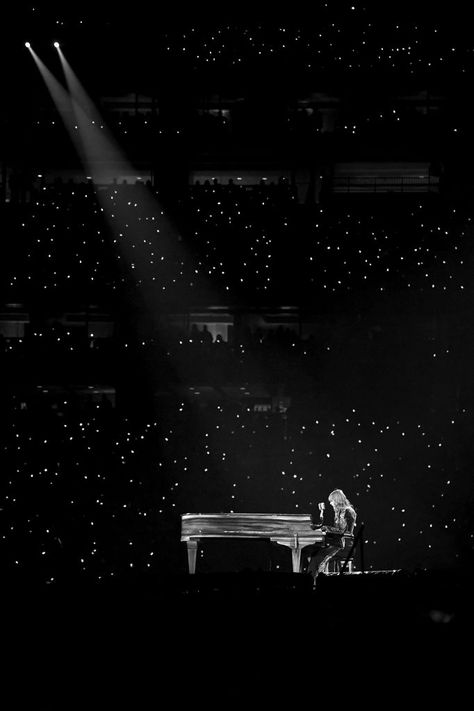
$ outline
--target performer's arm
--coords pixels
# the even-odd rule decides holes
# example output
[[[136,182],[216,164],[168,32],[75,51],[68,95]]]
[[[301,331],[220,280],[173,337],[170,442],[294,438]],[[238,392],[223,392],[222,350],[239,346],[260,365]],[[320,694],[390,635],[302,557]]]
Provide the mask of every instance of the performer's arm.
[[[352,529],[355,522],[355,518],[353,514],[350,509],[346,509],[343,519],[339,519],[337,525],[325,527],[326,531],[332,533],[345,534],[347,531]]]
[[[323,527],[326,532],[334,533],[339,534],[343,534],[346,532],[347,528],[347,522],[344,517],[344,520],[339,522],[337,525],[329,526],[325,526]]]

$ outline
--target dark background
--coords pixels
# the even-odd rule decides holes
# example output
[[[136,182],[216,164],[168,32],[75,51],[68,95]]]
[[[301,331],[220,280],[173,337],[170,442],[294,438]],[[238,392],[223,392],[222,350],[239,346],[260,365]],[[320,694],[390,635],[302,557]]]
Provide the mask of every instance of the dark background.
[[[8,576],[24,575],[40,581],[185,572],[186,556],[180,537],[180,514],[190,511],[312,512],[334,487],[343,488],[366,526],[366,561],[369,569],[464,569],[472,567],[473,524],[472,223],[472,84],[474,52],[466,11],[452,3],[440,10],[423,3],[360,3],[355,1],[280,8],[219,3],[172,9],[141,3],[33,3],[7,8],[0,51],[3,71],[0,156],[12,193],[0,208],[3,249],[0,289],[3,312],[28,311],[31,326],[23,341],[4,339],[1,344],[2,432],[1,436],[2,558]],[[73,197],[71,187],[54,185],[54,177],[81,167],[24,41],[28,41],[57,78],[61,75],[55,39],[93,100],[132,93],[154,96],[164,134],[131,121],[127,135],[113,120],[110,128],[132,162],[153,170],[155,197],[171,216],[188,260],[186,268],[151,266],[144,247],[137,257],[169,288],[167,298],[149,281],[153,314],[128,267],[116,259],[110,228],[99,213],[93,190],[83,180]],[[297,200],[292,185],[247,195],[230,193],[223,178],[220,193],[186,185],[189,168],[206,163],[218,174],[237,162],[242,169],[261,165],[330,171],[334,162],[426,162],[443,183],[435,194],[336,195],[329,190],[316,200]],[[289,552],[245,542],[212,542],[198,561],[201,570],[290,570]],[[218,305],[234,314],[235,337],[226,344],[189,342],[189,333],[173,334],[149,324],[175,310],[189,311]],[[287,128],[284,117],[313,91],[339,96],[345,115],[364,127],[353,136],[343,132],[344,119],[330,136]],[[312,339],[286,329],[263,337],[236,327],[240,316],[253,309],[265,314],[289,304],[318,325]],[[196,128],[195,113],[217,95],[223,107],[234,97],[242,99],[240,127],[218,139]],[[71,340],[59,323],[62,313],[87,309],[110,313],[115,336],[92,348],[86,331]],[[401,129],[384,120],[398,96],[419,92],[440,98],[441,113],[421,124],[408,118]],[[248,399],[228,396],[224,388],[258,386],[265,389],[267,400],[289,397],[290,408],[259,413]],[[114,408],[103,397],[81,402],[75,387],[105,383],[117,392]],[[195,260],[208,266],[191,289],[188,278]],[[272,253],[269,289],[261,288],[268,246]],[[208,387],[208,395],[190,396],[190,387]],[[45,184],[35,177],[43,168],[50,171]],[[149,204],[142,205],[138,216],[150,216]]]

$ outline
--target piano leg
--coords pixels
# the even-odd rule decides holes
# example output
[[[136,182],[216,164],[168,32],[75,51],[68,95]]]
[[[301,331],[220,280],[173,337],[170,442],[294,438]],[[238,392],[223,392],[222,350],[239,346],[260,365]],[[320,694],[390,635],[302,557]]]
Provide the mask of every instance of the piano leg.
[[[298,545],[298,547],[293,547],[291,548],[292,554],[292,560],[293,572],[298,573],[300,572],[301,562],[301,549]]]
[[[191,574],[195,574],[196,566],[196,562],[198,546],[198,540],[188,540],[187,543],[188,565],[190,575]]]

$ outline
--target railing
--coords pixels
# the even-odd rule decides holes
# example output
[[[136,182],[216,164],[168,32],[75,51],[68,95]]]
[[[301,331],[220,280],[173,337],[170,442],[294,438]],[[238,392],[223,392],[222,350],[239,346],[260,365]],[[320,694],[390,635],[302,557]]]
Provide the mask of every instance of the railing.
[[[346,176],[334,177],[332,183],[332,192],[337,193],[411,193],[439,192],[439,178],[436,176],[404,177],[390,176],[384,177]]]

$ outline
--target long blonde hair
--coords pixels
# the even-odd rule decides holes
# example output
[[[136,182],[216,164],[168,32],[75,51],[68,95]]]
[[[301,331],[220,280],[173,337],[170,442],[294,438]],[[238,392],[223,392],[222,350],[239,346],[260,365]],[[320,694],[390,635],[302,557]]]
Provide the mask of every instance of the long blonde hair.
[[[330,503],[335,502],[336,508],[340,510],[344,510],[348,508],[352,509],[356,513],[354,508],[341,489],[335,489],[329,494],[328,499]]]

